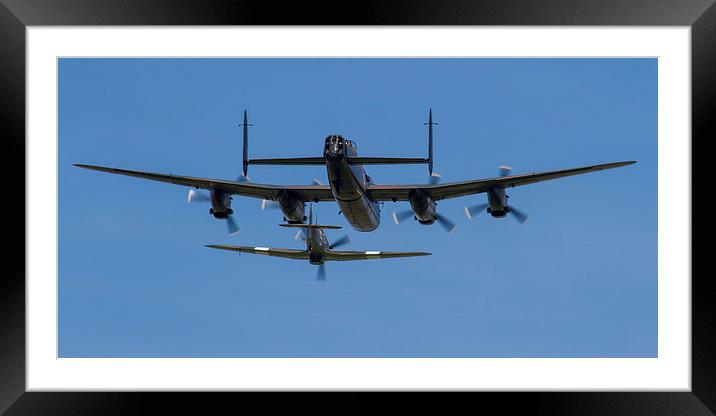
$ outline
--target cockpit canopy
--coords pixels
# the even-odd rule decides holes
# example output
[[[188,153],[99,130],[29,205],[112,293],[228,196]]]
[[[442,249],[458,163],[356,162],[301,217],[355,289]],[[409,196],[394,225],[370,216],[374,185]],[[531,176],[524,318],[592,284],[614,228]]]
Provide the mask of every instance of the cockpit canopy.
[[[357,153],[357,147],[353,141],[346,139],[339,135],[331,135],[325,138],[324,154],[329,155],[340,155],[355,156]]]
[[[325,142],[326,144],[341,143],[345,142],[346,141],[342,136],[338,135],[328,135],[330,136],[326,137]]]
[[[346,139],[340,135],[330,135],[326,137],[325,142],[326,146],[331,145],[337,145],[338,147],[342,147],[342,145],[346,145],[346,146],[357,150],[357,145],[352,140]]]

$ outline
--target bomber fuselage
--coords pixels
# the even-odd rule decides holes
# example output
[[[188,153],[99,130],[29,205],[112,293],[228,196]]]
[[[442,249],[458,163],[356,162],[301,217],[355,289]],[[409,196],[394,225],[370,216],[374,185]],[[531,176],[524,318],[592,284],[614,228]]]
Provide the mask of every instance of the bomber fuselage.
[[[367,175],[363,166],[355,164],[348,164],[347,157],[357,157],[357,147],[353,142],[338,135],[331,135],[325,139],[324,156],[326,163],[329,185],[343,215],[355,230],[366,232],[375,230],[380,225],[380,205],[369,197],[364,188],[373,183],[371,178]]]

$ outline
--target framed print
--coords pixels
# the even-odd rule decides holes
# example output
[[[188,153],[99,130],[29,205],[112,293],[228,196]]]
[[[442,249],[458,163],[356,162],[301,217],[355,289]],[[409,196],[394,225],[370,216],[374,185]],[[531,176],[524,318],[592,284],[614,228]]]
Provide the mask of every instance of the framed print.
[[[2,1],[4,125],[14,162],[4,164],[7,178],[25,172],[24,204],[10,203],[16,242],[7,248],[13,265],[2,287],[4,353],[0,359],[0,410],[9,414],[87,414],[155,412],[170,403],[182,407],[253,399],[239,393],[254,391],[462,391],[461,398],[494,403],[515,412],[598,414],[711,414],[716,408],[712,292],[704,277],[691,273],[691,136],[713,136],[716,7],[710,1],[665,2],[657,8],[633,2],[554,4],[510,2],[367,4],[339,16],[318,5],[280,9],[255,2],[164,3]],[[363,394],[331,396],[360,408]],[[233,392],[225,395],[182,395],[189,392]]]

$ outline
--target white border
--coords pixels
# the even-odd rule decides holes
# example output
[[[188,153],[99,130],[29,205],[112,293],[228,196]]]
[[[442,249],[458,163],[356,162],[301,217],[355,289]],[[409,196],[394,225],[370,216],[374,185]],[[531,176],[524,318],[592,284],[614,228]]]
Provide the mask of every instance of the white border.
[[[171,27],[152,28],[28,27],[27,32],[27,177],[26,188],[27,226],[27,390],[216,390],[267,389],[456,389],[485,390],[690,390],[690,216],[691,209],[690,180],[690,29],[686,27],[658,28],[557,28],[553,27],[423,28],[291,28]],[[492,57],[575,56],[642,56],[659,57],[659,156],[658,343],[659,358],[647,359],[186,359],[57,359],[57,275],[57,217],[46,215],[47,201],[57,200],[56,65],[57,56],[362,56],[381,57],[488,56]]]

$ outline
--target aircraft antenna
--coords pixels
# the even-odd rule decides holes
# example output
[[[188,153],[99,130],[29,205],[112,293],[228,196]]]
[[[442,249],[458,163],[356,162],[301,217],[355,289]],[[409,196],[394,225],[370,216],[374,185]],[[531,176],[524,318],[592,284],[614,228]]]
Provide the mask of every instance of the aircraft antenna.
[[[430,107],[429,114],[429,121],[423,125],[428,125],[429,140],[428,157],[428,161],[429,175],[432,176],[433,172],[433,125],[439,125],[433,122],[432,114],[432,110]]]
[[[248,161],[248,127],[254,125],[248,123],[247,115],[247,111],[244,109],[243,123],[239,124],[240,127],[243,127],[243,173],[244,177],[247,177]]]

